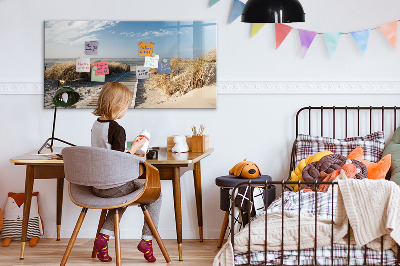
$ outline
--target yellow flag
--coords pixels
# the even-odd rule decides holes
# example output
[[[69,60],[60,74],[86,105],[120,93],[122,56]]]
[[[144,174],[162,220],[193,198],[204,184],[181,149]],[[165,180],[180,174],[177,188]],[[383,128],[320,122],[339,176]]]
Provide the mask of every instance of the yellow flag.
[[[252,39],[254,35],[255,36],[258,32],[266,23],[252,23],[252,33],[251,37]]]

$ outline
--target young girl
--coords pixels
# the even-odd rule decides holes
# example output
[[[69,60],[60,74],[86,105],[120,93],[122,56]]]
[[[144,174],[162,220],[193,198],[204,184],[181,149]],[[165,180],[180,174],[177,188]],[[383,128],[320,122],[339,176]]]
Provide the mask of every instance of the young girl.
[[[126,136],[124,128],[118,124],[115,120],[122,118],[126,113],[128,108],[132,101],[133,96],[130,90],[125,86],[117,82],[108,82],[103,87],[100,93],[97,107],[93,114],[100,117],[93,124],[91,132],[91,145],[94,147],[100,147],[125,152],[125,146]],[[114,225],[113,216],[116,210],[109,210],[99,235],[94,242],[97,252],[97,256],[99,260],[108,262],[113,259],[108,255],[108,241],[110,236],[114,236]],[[116,187],[93,187],[93,194],[102,198],[120,197],[131,193],[136,190],[141,188],[144,184],[139,182],[135,182],[136,176],[133,176],[131,181]],[[153,263],[157,259],[153,256],[152,241],[152,233],[146,221],[145,220],[142,232],[142,239],[137,247],[139,251],[144,252],[144,258],[148,261]],[[149,211],[156,226],[158,226],[159,216],[162,198],[161,195],[156,201],[147,205]],[[145,157],[145,155],[139,155],[135,153],[143,146],[146,141],[144,138],[136,138],[133,142],[129,151],[133,156]],[[127,207],[117,209],[119,210],[120,220]]]

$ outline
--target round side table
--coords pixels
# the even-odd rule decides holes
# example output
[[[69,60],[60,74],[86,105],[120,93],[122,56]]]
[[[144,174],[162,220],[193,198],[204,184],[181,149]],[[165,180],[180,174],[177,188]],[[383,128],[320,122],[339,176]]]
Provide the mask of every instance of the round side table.
[[[216,177],[215,181],[216,185],[220,187],[220,209],[225,212],[224,220],[223,221],[219,239],[217,246],[219,248],[221,247],[223,242],[226,231],[228,225],[230,212],[230,190],[240,183],[245,182],[250,180],[253,181],[261,181],[265,182],[266,180],[273,181],[271,177],[267,175],[262,175],[254,179],[247,179],[239,177],[232,175],[225,176]],[[268,190],[267,206],[274,201],[275,197],[275,187],[271,186]]]

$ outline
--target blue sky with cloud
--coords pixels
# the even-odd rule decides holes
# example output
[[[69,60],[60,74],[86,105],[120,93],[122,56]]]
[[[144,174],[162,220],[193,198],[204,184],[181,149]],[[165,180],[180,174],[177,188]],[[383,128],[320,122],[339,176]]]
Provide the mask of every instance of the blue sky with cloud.
[[[138,42],[154,42],[154,53],[159,54],[161,58],[172,58],[176,57],[187,58],[191,58],[200,56],[216,48],[217,34],[216,22],[212,21],[45,21],[45,58],[68,58],[85,57],[84,48],[85,41],[99,41],[98,55],[89,57],[96,58],[138,58]]]

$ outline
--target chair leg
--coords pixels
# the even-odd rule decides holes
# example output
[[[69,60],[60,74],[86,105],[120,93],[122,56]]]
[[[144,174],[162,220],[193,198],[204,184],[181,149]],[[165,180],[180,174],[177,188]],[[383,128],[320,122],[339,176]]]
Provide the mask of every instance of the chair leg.
[[[115,209],[114,220],[114,225],[115,243],[116,261],[116,265],[119,266],[121,265],[121,254],[120,239],[120,235],[119,218],[119,214],[118,209]]]
[[[228,224],[229,220],[229,211],[226,211],[225,214],[221,229],[219,240],[217,246],[217,248],[221,248],[223,240],[224,240],[224,238]]]
[[[100,217],[97,231],[96,236],[95,240],[97,238],[103,225],[105,221],[105,218],[107,213],[107,209],[102,209],[102,211]],[[94,245],[93,244],[92,257],[92,258],[96,258],[97,252],[97,251]]]
[[[140,205],[144,214],[145,219],[149,226],[151,230],[153,235],[155,238],[164,257],[167,263],[170,263],[171,261],[171,260],[167,251],[164,245],[156,227],[152,219],[150,214],[145,205]]]
[[[63,257],[61,262],[60,265],[63,266],[65,265],[71,252],[73,246],[78,234],[84,219],[87,212],[87,208],[82,208],[82,210],[75,227],[69,242]]]

